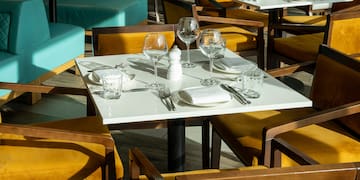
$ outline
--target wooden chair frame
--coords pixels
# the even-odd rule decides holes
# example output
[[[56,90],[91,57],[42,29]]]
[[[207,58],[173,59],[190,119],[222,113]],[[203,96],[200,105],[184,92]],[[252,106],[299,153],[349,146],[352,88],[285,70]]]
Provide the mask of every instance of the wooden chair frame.
[[[113,139],[108,135],[102,135],[98,134],[56,129],[52,128],[39,127],[27,125],[21,125],[4,123],[0,123],[0,133],[6,133],[11,134],[22,135],[29,138],[30,142],[31,141],[30,137],[35,138],[53,139],[60,140],[65,140],[83,142],[94,143],[99,144],[104,146],[105,150],[105,158],[104,163],[102,169],[102,179],[115,179],[115,168],[114,149],[115,145]],[[88,115],[93,115],[95,112],[94,107],[89,97],[88,91],[85,89],[73,88],[38,85],[22,84],[14,83],[0,82],[0,89],[7,89],[15,91],[26,92],[38,93],[55,94],[64,94],[81,95],[87,97],[87,111]]]
[[[205,10],[205,12],[207,8],[199,6],[193,5],[192,8],[193,16],[197,19],[199,23],[201,22],[214,23],[229,24],[237,26],[242,26],[253,27],[257,29],[257,34],[256,38],[257,42],[257,63],[259,68],[264,69],[264,24],[263,22],[247,20],[236,19],[232,18],[216,17],[199,15],[198,12],[201,11]]]
[[[352,163],[341,163],[337,164],[315,165],[309,165],[294,167],[278,168],[243,170],[228,170],[215,173],[213,172],[198,174],[195,173],[190,175],[180,175],[175,177],[176,180],[200,180],[204,179],[208,180],[215,179],[213,180],[226,179],[253,179],[260,180],[264,179],[269,180],[269,179],[284,180],[292,179],[296,180],[311,179],[325,179],[336,180],[340,178],[347,179],[360,179],[360,162],[356,162]],[[129,150],[129,169],[130,179],[138,179],[141,173],[141,172],[149,179],[165,179],[159,171],[143,153],[137,148],[133,148]],[[269,140],[275,143],[278,142],[278,138],[274,138]],[[274,146],[271,148],[275,149],[281,146]],[[279,151],[285,150],[282,147]]]
[[[355,6],[347,6],[347,8],[341,7],[345,9],[341,9],[333,13],[326,16],[327,21],[325,26],[321,26],[304,24],[293,24],[287,23],[273,24],[270,29],[273,29],[279,31],[287,31],[292,32],[296,31],[308,33],[324,32],[324,38],[322,43],[331,46],[331,42],[330,42],[328,37],[332,36],[332,26],[333,20],[345,19],[355,17],[360,17],[360,5]],[[268,47],[267,60],[266,65],[268,70],[279,67],[280,61],[276,60],[274,54],[281,55],[274,51],[274,36],[269,34],[268,39]],[[355,57],[360,57],[360,52],[359,54],[349,55]],[[312,73],[314,69],[309,68],[307,71]],[[297,62],[294,60],[290,60],[290,63]],[[346,5],[352,5],[351,3]],[[336,7],[338,6],[334,6],[334,8]]]
[[[270,141],[280,134],[286,132],[309,125],[328,121],[360,112],[360,100],[349,104],[317,112],[301,119],[291,122],[283,124],[274,124],[273,126],[264,128],[262,138],[262,151],[259,164],[263,164],[269,167],[277,167],[281,165],[280,158],[280,154],[277,150],[275,153],[272,146],[276,146],[279,150],[279,146],[283,147],[282,151],[301,164],[316,164],[315,161],[293,148],[288,144],[282,145],[278,142],[284,142],[280,140],[276,141]],[[212,136],[211,166],[213,168],[219,168],[220,146],[221,139],[223,139],[238,157],[247,165],[251,165],[251,162],[245,162],[245,158],[243,158],[242,146],[237,143],[233,143],[228,137],[231,136],[224,133],[217,132],[213,127]],[[340,63],[360,71],[360,65],[354,61],[354,59],[324,45],[320,45],[319,51],[324,54],[334,58]],[[269,70],[268,73],[275,77],[279,77],[292,74],[292,73],[315,66],[315,62],[307,62],[291,65],[287,67]],[[287,152],[293,152],[288,155]],[[284,147],[288,147],[289,151]],[[360,137],[356,138],[360,140]]]

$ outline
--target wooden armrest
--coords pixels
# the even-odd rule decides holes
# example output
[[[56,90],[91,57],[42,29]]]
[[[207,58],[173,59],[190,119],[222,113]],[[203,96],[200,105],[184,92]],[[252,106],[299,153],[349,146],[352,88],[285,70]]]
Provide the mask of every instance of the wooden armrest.
[[[163,179],[163,178],[160,173],[157,169],[145,155],[137,148],[133,148],[129,150],[129,163],[130,175],[130,179],[138,179],[140,175],[140,170],[150,179]]]
[[[274,138],[271,143],[272,147],[273,150],[274,148],[274,156],[279,155],[277,156],[281,156],[281,154],[276,154],[279,153],[281,153],[280,152],[285,154],[293,160],[301,165],[308,165],[321,164],[306,154],[296,148],[280,138]],[[274,160],[277,158],[274,158],[273,164],[271,164],[267,167],[281,167],[281,162],[278,162]]]
[[[6,133],[11,134],[22,135],[26,137],[40,138],[53,139],[64,140],[84,142],[94,143],[104,145],[107,151],[114,151],[114,143],[112,137],[109,135],[103,135],[99,134],[82,132],[66,130],[50,128],[33,126],[27,125],[14,124],[0,123],[0,133]]]
[[[341,179],[357,179],[360,169],[359,171],[360,162],[353,162],[351,163],[325,164],[320,165],[302,166],[291,167],[277,168],[261,169],[247,170],[237,170],[223,171],[219,173],[214,173],[196,174],[177,176],[175,180],[239,180],[245,179],[248,180],[266,180],[270,179],[283,180],[293,179],[291,180],[314,179],[328,179],[332,180]]]
[[[6,89],[14,91],[23,92],[39,93],[52,94],[60,94],[79,95],[86,96],[87,98],[87,115],[95,115],[95,107],[89,97],[90,95],[87,90],[87,89],[78,88],[66,87],[59,87],[42,85],[22,84],[18,83],[0,82],[0,89]]]
[[[321,111],[311,114],[301,119],[281,124],[276,124],[268,126],[263,129],[263,142],[264,164],[270,166],[271,158],[271,149],[272,151],[271,141],[278,135],[289,131],[307,126],[314,124],[317,124],[331,120],[347,116],[359,113],[360,111],[360,101],[350,103],[346,104],[336,107]]]
[[[308,61],[310,62],[306,62],[294,64],[286,67],[279,68],[273,69],[266,71],[269,74],[274,77],[279,77],[283,76],[290,75],[298,71],[301,71],[305,69],[315,65],[315,62],[313,61]]]
[[[0,82],[0,89],[7,89],[15,91],[24,92],[40,93],[53,94],[63,94],[82,95],[86,96],[88,95],[88,91],[85,89],[80,88],[62,87],[51,86],[41,85],[24,84],[16,83]]]
[[[296,24],[283,23],[279,24],[276,24],[272,25],[273,30],[274,29],[283,30],[289,30],[304,31],[319,32],[325,32],[327,28],[325,27],[327,26],[321,26],[305,24]]]

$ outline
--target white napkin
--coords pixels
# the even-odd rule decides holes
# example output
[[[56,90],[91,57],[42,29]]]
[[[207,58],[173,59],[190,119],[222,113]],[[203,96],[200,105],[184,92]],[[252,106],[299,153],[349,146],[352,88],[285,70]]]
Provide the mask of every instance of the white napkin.
[[[94,80],[100,83],[102,83],[102,82],[101,78],[106,75],[106,76],[110,75],[108,76],[119,76],[123,75],[122,76],[123,83],[125,83],[130,80],[130,79],[129,75],[117,69],[99,69],[101,70],[96,70],[93,72],[93,76]]]
[[[179,96],[185,101],[191,104],[198,105],[204,105],[220,103],[227,102],[231,100],[231,95],[227,92],[218,86],[213,86],[211,87],[199,87],[189,88],[179,91]]]
[[[256,67],[256,65],[244,59],[238,58],[225,58],[227,57],[220,59],[220,63],[224,66],[225,69],[223,70],[230,70],[237,71],[241,72],[249,70]]]

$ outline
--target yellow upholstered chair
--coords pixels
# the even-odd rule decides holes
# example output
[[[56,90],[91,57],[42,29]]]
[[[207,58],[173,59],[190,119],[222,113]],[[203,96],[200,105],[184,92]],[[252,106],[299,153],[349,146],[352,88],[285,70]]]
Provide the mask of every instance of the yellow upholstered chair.
[[[129,151],[130,175],[130,179],[139,179],[144,180],[148,179],[183,180],[199,180],[204,179],[208,180],[212,179],[216,180],[223,179],[248,179],[266,180],[270,179],[283,180],[294,179],[298,180],[309,179],[318,179],[337,180],[342,178],[347,179],[355,179],[360,170],[359,169],[360,163],[356,162],[352,163],[343,163],[323,165],[312,165],[296,167],[276,168],[267,168],[263,166],[241,167],[237,169],[208,169],[187,171],[183,172],[167,173],[160,173],[156,168],[138,148],[134,148]],[[144,175],[140,175],[142,171]]]
[[[175,42],[176,37],[175,28],[175,24],[166,24],[164,25],[139,25],[120,27],[110,27],[94,28],[92,29],[93,37],[93,50],[95,56],[104,55],[124,54],[137,53],[142,53],[143,44],[145,35],[150,32],[160,32],[164,34],[167,40],[168,46],[170,49]]]
[[[328,19],[326,27],[323,28],[325,32],[319,33],[299,35],[280,38],[275,38],[271,37],[269,40],[267,63],[268,70],[279,66],[280,62],[284,62],[288,64],[315,61],[318,53],[318,46],[323,43],[348,55],[359,56],[360,50],[359,42],[360,40],[360,34],[355,32],[360,32],[360,5],[340,10],[327,16]],[[300,26],[282,25],[283,26],[277,26],[278,29],[300,29]],[[309,25],[305,29],[311,28]]]
[[[220,31],[222,36],[226,41],[226,47],[232,51],[237,52],[241,55],[243,51],[252,50],[256,50],[257,54],[257,63],[260,68],[264,69],[264,36],[263,38],[264,30],[264,23],[257,21],[244,20],[238,19],[218,17],[203,15],[207,13],[206,8],[199,6],[193,5],[192,11],[194,18],[197,19],[199,23],[207,23],[204,25],[200,25],[200,29],[216,29]],[[243,27],[254,28],[254,32],[249,30]]]
[[[53,121],[44,123],[24,125],[4,123],[0,123],[0,179],[123,179],[123,167],[115,146],[114,142],[107,128],[98,117],[92,116],[82,118]],[[9,83],[0,83],[0,89],[8,89],[16,91],[27,92],[64,94],[87,95],[87,89],[66,88],[47,86]]]
[[[316,64],[311,93],[311,98],[313,102],[312,108],[305,108],[265,111],[217,116],[210,120],[213,128],[212,163],[212,167],[218,167],[219,161],[220,140],[223,139],[226,143],[243,163],[248,166],[253,165],[264,164],[267,166],[273,166],[276,161],[275,166],[294,166],[297,164],[286,156],[282,156],[282,162],[277,161],[281,157],[277,154],[276,156],[270,156],[273,151],[271,149],[272,144],[268,141],[275,137],[280,138],[300,150],[296,151],[308,155],[313,159],[295,156],[298,163],[302,164],[315,163],[326,164],[333,163],[352,162],[360,160],[360,143],[359,139],[360,131],[360,94],[357,92],[360,87],[360,62],[324,45],[321,45]],[[300,66],[291,66],[283,69],[268,71],[273,76],[288,74]],[[287,155],[292,157],[294,153]]]

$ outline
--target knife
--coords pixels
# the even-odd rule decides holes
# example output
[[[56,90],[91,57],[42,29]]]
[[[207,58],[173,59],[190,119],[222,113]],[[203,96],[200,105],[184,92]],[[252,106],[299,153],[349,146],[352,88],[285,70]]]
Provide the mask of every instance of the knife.
[[[245,98],[238,92],[232,87],[226,84],[221,84],[220,86],[227,91],[233,94],[238,101],[242,104],[250,104],[251,102]]]

